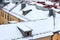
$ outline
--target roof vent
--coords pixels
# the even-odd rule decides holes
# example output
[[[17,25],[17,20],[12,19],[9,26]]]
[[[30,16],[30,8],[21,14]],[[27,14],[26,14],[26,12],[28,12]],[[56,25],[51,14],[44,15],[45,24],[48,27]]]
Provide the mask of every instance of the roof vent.
[[[48,13],[49,17],[51,16],[55,17],[55,13],[53,9],[49,9],[49,15]]]
[[[29,28],[25,26],[20,26],[22,27],[17,27],[24,37],[27,37],[32,35],[32,29]]]
[[[33,10],[26,10],[28,11],[23,11],[23,15],[26,15],[31,11]]]

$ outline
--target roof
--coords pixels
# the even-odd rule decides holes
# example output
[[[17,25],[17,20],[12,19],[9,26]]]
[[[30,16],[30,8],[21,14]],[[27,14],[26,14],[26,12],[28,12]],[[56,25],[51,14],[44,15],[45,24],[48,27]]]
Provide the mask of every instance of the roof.
[[[55,21],[55,25],[54,32],[59,31],[60,31],[60,14],[56,13]]]
[[[8,40],[13,39],[22,39],[20,40],[24,39],[29,40],[29,39],[33,39],[40,38],[53,35],[53,31],[52,33],[53,27],[53,18],[51,17],[46,19],[33,21],[22,22],[14,24],[1,25],[0,26],[0,39],[8,39],[6,40],[10,39]],[[19,27],[23,29],[23,31],[25,27],[27,28],[33,29],[32,30],[32,36],[28,37],[23,37],[22,33],[16,28]],[[25,24],[26,26],[24,26]],[[24,27],[22,27],[23,25]],[[25,30],[27,30],[26,28]],[[2,31],[1,32],[1,30],[2,30]]]
[[[21,30],[25,32],[27,31],[31,31],[33,30],[28,27],[24,25],[20,25],[22,26],[18,26]]]
[[[21,33],[16,26],[17,25],[11,24],[12,25],[7,24],[9,25],[0,25],[0,40],[11,40],[16,38],[20,38],[23,37]]]
[[[38,35],[36,35],[32,37],[23,38],[17,39],[20,40],[31,40],[29,39],[34,40],[35,40],[39,38],[42,38],[53,35],[53,33],[51,32],[49,32],[44,34]]]
[[[52,26],[54,26],[53,23],[53,18],[52,17],[50,18],[39,20],[38,20],[27,22],[21,23],[22,24],[20,25],[19,26],[20,23],[16,24],[20,27],[21,25],[24,25],[28,27],[26,28],[29,28],[33,30],[32,33],[32,35],[34,35],[46,32],[52,31],[54,27]],[[50,19],[51,19],[51,20],[50,21]],[[44,29],[44,30],[43,31],[43,29]]]
[[[16,6],[16,4],[10,3],[8,4],[3,8],[9,11],[10,10],[14,7]]]
[[[20,6],[19,5],[10,12],[12,12],[16,14],[24,17],[30,20],[35,20],[39,19],[48,18],[49,11],[47,11],[37,10],[35,6],[33,5],[26,6],[23,10],[20,10]],[[21,11],[27,11],[28,10],[33,10],[26,15],[23,15],[23,12]]]
[[[30,20],[24,17],[11,12],[5,9],[1,9],[3,10],[9,14],[15,16],[15,17],[20,19],[24,21],[28,21]]]

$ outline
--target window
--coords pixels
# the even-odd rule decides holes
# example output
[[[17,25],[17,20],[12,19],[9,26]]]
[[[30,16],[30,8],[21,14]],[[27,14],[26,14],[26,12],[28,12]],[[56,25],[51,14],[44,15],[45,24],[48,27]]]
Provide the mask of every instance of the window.
[[[9,20],[9,15],[7,15],[7,20]]]
[[[10,17],[10,22],[12,20]]]
[[[4,17],[4,13],[2,12],[1,11],[1,16]]]
[[[27,32],[27,36],[31,35],[29,34],[31,33]]]
[[[6,15],[5,13],[5,17],[6,19]]]

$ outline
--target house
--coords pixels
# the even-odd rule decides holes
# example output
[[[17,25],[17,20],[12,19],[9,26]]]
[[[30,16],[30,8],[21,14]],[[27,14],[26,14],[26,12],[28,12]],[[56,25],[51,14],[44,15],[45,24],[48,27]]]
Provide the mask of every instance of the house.
[[[18,15],[20,15],[26,18],[26,19],[33,20],[37,20],[41,19],[46,18],[48,17],[49,11],[44,11],[43,13],[43,10],[41,10],[35,9],[37,8],[33,5],[29,5],[29,7],[27,3],[26,6],[23,10],[22,8],[22,13],[19,12],[21,12],[20,7],[21,4],[18,5],[18,6],[11,11],[12,12]],[[36,16],[37,15],[39,16]],[[44,17],[43,18],[43,16],[44,16]]]
[[[43,10],[39,10],[33,5],[25,4],[17,4],[9,3],[9,4],[2,8],[2,10],[0,12],[1,17],[3,17],[4,19],[1,18],[0,20],[1,20],[0,24],[7,24],[9,20],[10,21],[14,21],[21,22],[26,21],[37,20],[41,19],[48,18],[49,10],[45,11]],[[23,6],[25,5],[25,7]],[[9,8],[7,8],[8,6]],[[29,6],[28,7],[28,5],[29,5]],[[9,7],[9,6],[10,6],[11,7]],[[22,9],[22,7],[23,7],[23,8]],[[34,7],[34,8],[33,9],[33,7]],[[27,8],[28,8],[28,9],[27,10]],[[38,13],[37,14],[37,12],[38,12]],[[37,15],[39,16],[36,16]],[[28,17],[27,18],[27,16],[28,16]]]
[[[51,40],[53,35],[53,27],[54,29],[53,21],[53,17],[49,17],[49,18],[41,20],[31,21],[23,22],[12,24],[0,25],[0,39],[2,40],[6,40],[4,39],[9,40]],[[43,31],[43,29],[44,29],[44,30]],[[1,32],[1,30],[2,30],[2,31]]]
[[[0,25],[0,40],[60,40],[60,26],[59,28],[60,24],[60,16],[59,12],[60,10],[55,8],[51,8],[52,10],[51,10],[47,8],[46,9],[47,10],[43,10],[46,8],[43,8],[44,5],[38,5],[38,9],[36,6],[37,6],[37,3],[33,5],[34,4],[30,5],[32,4],[27,4],[21,3],[23,4],[16,4],[10,3],[8,4],[0,10],[0,16],[1,20],[0,18],[0,24],[6,24],[4,25]],[[50,5],[51,5],[51,2],[47,1],[48,2],[50,2],[45,4]],[[52,15],[53,11],[52,12],[53,9],[55,13],[53,14]],[[40,6],[41,9],[39,9]],[[51,13],[50,15],[48,14]],[[55,16],[53,15],[56,14]],[[53,6],[53,3],[52,4]],[[8,23],[9,23],[9,24],[8,25]],[[2,31],[1,32],[1,30],[2,30]]]
[[[13,4],[11,3],[7,5],[0,10],[0,16],[1,14],[0,18],[1,17],[0,21],[1,20],[0,24],[7,24],[9,20],[10,21],[16,21],[18,22],[23,21],[18,18],[15,18],[17,17],[10,15],[14,13],[8,14],[11,12],[8,12],[16,7],[16,4]]]

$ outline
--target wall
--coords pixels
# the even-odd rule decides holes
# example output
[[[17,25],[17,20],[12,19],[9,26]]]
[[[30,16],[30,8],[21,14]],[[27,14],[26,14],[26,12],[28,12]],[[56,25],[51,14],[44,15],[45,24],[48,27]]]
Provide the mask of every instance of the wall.
[[[48,36],[46,37],[35,39],[38,40],[52,40],[52,36]]]
[[[24,20],[14,17],[16,16],[14,16],[2,10],[0,10],[0,24],[7,24],[9,20],[10,21],[14,21],[21,22]]]

